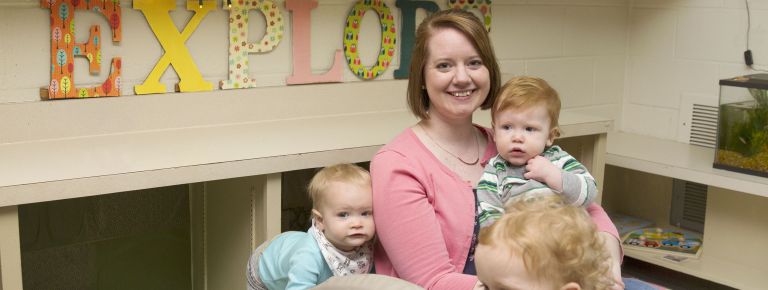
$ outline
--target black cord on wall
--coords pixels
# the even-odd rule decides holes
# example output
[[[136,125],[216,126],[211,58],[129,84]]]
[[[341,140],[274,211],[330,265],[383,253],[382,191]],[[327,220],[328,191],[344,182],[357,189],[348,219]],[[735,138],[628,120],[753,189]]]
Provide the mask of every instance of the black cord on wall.
[[[751,18],[750,13],[749,4],[748,0],[745,0],[745,3],[747,15],[747,23],[746,44],[746,50],[744,53],[744,57],[745,63],[746,65],[751,67],[753,64],[753,60],[751,51],[749,47],[750,34],[751,26]]]
[[[744,62],[749,68],[753,70],[766,72],[767,70],[762,69],[757,67],[754,63],[752,52],[750,49],[750,42],[751,20],[751,16],[749,4],[749,0],[745,0],[746,11],[747,15],[747,22],[746,45],[746,49],[744,52]]]

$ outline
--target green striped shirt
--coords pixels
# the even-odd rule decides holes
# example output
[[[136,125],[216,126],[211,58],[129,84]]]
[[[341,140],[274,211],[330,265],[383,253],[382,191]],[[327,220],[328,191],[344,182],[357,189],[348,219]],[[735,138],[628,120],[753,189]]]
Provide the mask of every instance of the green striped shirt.
[[[525,166],[512,166],[499,155],[490,159],[477,186],[477,196],[478,200],[477,217],[481,227],[489,226],[504,214],[506,204],[519,199],[551,194],[560,194],[566,203],[574,206],[585,207],[594,199],[597,194],[596,182],[586,168],[577,160],[558,146],[554,145],[546,149],[541,155],[549,160],[561,169],[563,185],[563,192],[557,192],[551,189],[545,184],[532,179],[526,179],[522,176],[525,172]]]

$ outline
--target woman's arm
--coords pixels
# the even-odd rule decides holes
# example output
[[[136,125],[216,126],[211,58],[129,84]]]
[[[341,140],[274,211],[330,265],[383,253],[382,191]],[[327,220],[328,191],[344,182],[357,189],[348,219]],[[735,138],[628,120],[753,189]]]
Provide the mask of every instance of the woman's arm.
[[[620,240],[618,232],[615,226],[607,214],[601,206],[595,203],[591,203],[586,209],[591,218],[596,225],[599,232],[605,232],[614,238],[617,242]]]
[[[597,226],[599,234],[605,245],[606,249],[610,254],[611,258],[611,271],[612,277],[617,283],[616,287],[612,289],[623,289],[623,284],[621,278],[621,263],[623,259],[623,251],[620,244],[620,239],[616,228],[602,207],[592,202],[587,208],[588,213]]]
[[[395,271],[399,277],[428,289],[449,289],[468,290],[473,288],[477,282],[477,277],[470,275],[461,274],[462,269],[458,269],[452,264],[440,224],[434,208],[423,184],[429,182],[427,173],[421,171],[404,156],[396,152],[385,151],[377,154],[371,163],[374,203],[374,218],[376,225],[378,238]]]

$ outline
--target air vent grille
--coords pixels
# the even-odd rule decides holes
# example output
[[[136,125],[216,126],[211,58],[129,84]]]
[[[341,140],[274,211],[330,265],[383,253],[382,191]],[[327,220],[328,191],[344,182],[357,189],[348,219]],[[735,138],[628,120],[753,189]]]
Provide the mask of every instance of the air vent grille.
[[[710,106],[699,104],[693,104],[693,109],[691,119],[691,126],[689,143],[693,145],[701,146],[709,148],[715,148],[718,116],[718,108],[714,106]]]
[[[671,224],[703,233],[705,219],[707,198],[707,185],[675,179],[673,182],[673,197],[671,219]]]

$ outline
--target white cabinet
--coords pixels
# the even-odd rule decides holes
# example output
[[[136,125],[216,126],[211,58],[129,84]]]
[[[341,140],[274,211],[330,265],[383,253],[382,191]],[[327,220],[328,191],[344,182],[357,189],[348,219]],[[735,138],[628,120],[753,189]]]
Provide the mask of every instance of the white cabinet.
[[[0,128],[5,139],[0,140],[0,240],[0,289],[21,289],[22,283],[17,205],[190,183],[194,283],[214,289],[235,289],[244,287],[242,278],[242,261],[229,257],[247,255],[251,249],[280,230],[281,172],[320,167],[334,163],[368,161],[379,148],[417,120],[402,105],[403,96],[392,97],[391,92],[405,92],[406,81],[380,82],[378,93],[360,96],[364,83],[307,85],[279,88],[203,92],[194,94],[170,94],[161,98],[142,96],[62,102],[17,103],[0,106]],[[560,114],[560,124],[565,133],[561,142],[588,167],[599,184],[603,174],[606,136],[612,125],[612,120],[566,111]],[[100,122],[82,122],[83,126],[61,126],[55,122],[35,122],[12,116],[37,116],[45,120],[70,120],[71,115]],[[474,121],[485,126],[490,124],[489,112],[479,111]],[[319,97],[333,97],[335,101],[302,107],[293,104],[309,104]],[[340,96],[338,92],[350,92]]]

